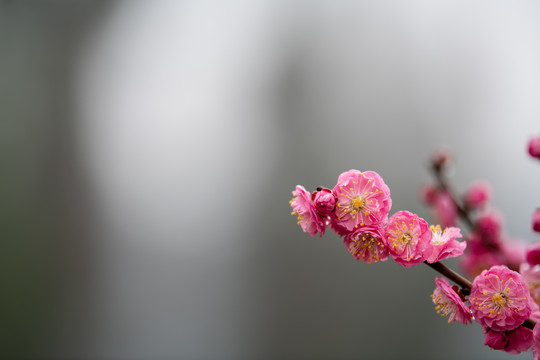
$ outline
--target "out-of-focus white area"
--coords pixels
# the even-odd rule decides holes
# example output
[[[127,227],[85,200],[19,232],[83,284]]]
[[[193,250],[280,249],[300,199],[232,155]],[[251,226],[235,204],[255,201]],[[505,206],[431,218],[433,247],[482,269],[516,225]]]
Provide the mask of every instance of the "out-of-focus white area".
[[[531,242],[539,240],[530,229],[530,216],[539,203],[540,164],[527,157],[525,146],[530,136],[540,133],[540,5],[533,1],[355,1],[288,2],[284,1],[124,1],[74,4],[55,1],[38,6],[28,2],[0,7],[0,20],[13,19],[4,26],[12,50],[1,70],[13,80],[0,88],[9,92],[11,84],[36,91],[25,101],[0,109],[1,116],[20,117],[36,131],[28,132],[29,144],[8,142],[16,151],[10,158],[30,170],[22,173],[33,180],[9,185],[19,191],[23,219],[38,200],[38,215],[22,222],[31,227],[50,215],[43,240],[18,249],[21,259],[27,252],[39,254],[44,241],[50,250],[41,255],[43,267],[61,262],[61,277],[47,271],[43,293],[54,292],[38,320],[9,320],[23,329],[45,327],[32,336],[21,330],[31,348],[15,350],[28,357],[118,359],[324,359],[328,358],[505,359],[511,355],[485,348],[480,325],[450,325],[437,316],[429,299],[435,274],[424,266],[406,270],[390,262],[370,266],[354,261],[335,234],[313,239],[299,230],[287,204],[295,185],[333,187],[340,172],[353,168],[379,171],[392,190],[393,212],[405,209],[429,216],[418,197],[420,186],[429,179],[427,164],[431,151],[443,143],[454,150],[456,161],[454,184],[460,190],[476,179],[487,179],[494,187],[494,204],[505,213],[508,234]],[[26,129],[12,120],[10,129],[25,135]],[[31,69],[42,77],[13,76]],[[22,279],[22,288],[35,286],[30,276]],[[52,76],[45,64],[62,64]],[[48,48],[45,41],[71,44]],[[49,173],[46,187],[38,174]],[[24,100],[25,90],[11,98]],[[23,259],[10,269],[27,266]],[[54,123],[54,132],[42,119]]]

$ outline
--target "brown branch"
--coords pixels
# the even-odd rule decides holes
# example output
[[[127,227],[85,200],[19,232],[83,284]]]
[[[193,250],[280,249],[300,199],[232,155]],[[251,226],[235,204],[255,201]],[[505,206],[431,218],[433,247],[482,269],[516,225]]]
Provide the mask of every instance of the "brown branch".
[[[460,287],[465,288],[470,290],[472,286],[472,282],[467,279],[453,270],[449,268],[441,262],[429,263],[425,260],[424,263],[449,279],[460,286]]]

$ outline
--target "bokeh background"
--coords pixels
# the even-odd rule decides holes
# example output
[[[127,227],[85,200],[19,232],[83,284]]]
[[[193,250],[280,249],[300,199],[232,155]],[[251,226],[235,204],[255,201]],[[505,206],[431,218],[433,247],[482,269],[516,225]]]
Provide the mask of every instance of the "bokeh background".
[[[492,182],[495,205],[506,214],[507,233],[530,242],[540,240],[530,229],[530,215],[540,203],[540,165],[526,156],[526,141],[540,132],[540,4],[535,1],[270,1],[188,1],[0,0],[0,134],[2,174],[0,181],[1,240],[0,353],[1,358],[48,359],[439,359],[506,359],[512,356],[485,348],[480,325],[448,324],[434,312],[430,299],[435,273],[423,266],[405,270],[391,261],[370,266],[354,261],[335,234],[315,239],[302,232],[291,215],[288,201],[296,184],[334,186],[338,174],[351,168],[379,171],[392,190],[394,211],[407,209],[429,218],[429,213],[419,200],[419,188],[430,179],[427,166],[430,153],[441,144],[453,149],[456,160],[454,183],[459,190],[478,178]],[[513,358],[531,359],[531,353]]]

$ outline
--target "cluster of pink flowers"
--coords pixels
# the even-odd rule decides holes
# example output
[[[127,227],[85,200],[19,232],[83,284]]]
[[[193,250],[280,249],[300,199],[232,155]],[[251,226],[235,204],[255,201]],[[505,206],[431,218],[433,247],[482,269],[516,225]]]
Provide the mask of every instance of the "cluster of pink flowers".
[[[293,194],[294,196],[290,203],[293,209],[292,215],[298,215],[298,224],[312,236],[323,235],[328,227],[344,238],[345,247],[353,257],[369,264],[385,261],[391,256],[397,263],[405,267],[410,267],[426,261],[432,263],[448,258],[462,255],[467,243],[457,241],[461,236],[460,229],[453,227],[443,229],[438,225],[430,227],[424,219],[407,211],[399,211],[388,218],[392,203],[389,189],[380,175],[372,171],[350,170],[341,174],[332,190],[323,187],[311,194],[298,184]]]
[[[447,280],[440,277],[435,280],[436,288],[431,297],[438,313],[447,318],[449,323],[457,321],[467,326],[473,319],[482,326],[483,331],[486,335],[484,344],[494,349],[514,354],[529,350],[534,343],[532,330],[523,324],[530,318],[537,321],[540,317],[540,311],[530,291],[525,277],[503,265],[496,265],[484,271],[474,279],[470,291],[470,295],[466,296],[467,291],[456,286],[451,286]]]
[[[343,239],[346,249],[355,259],[370,264],[387,261],[390,256],[397,263],[407,268],[425,263],[457,284],[452,286],[446,278],[438,277],[434,280],[436,287],[431,296],[437,313],[447,318],[449,323],[458,322],[467,325],[475,321],[480,324],[485,335],[484,344],[494,349],[516,354],[532,349],[534,360],[540,360],[540,326],[535,326],[540,317],[540,242],[527,246],[522,242],[510,241],[504,231],[502,215],[490,206],[492,191],[487,182],[474,182],[459,199],[455,198],[441,175],[451,160],[451,152],[444,150],[436,153],[431,162],[439,181],[438,186],[427,186],[422,189],[422,198],[432,209],[435,216],[443,226],[429,224],[419,216],[408,211],[399,211],[390,215],[392,201],[389,188],[380,175],[372,171],[350,170],[341,174],[333,188],[319,188],[312,194],[299,184],[290,203],[301,228],[312,236],[323,235],[328,227],[333,230]],[[461,264],[466,273],[473,278],[472,283],[441,264],[441,260],[461,256]],[[540,159],[540,137],[530,140],[529,152],[532,156]],[[471,228],[464,241],[456,241],[463,236],[460,229],[455,226],[460,218]],[[532,217],[532,229],[540,233],[540,208]]]

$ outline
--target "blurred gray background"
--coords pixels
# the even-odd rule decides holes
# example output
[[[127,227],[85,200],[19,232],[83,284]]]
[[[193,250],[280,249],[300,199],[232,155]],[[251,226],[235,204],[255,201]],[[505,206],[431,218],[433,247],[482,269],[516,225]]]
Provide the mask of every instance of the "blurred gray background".
[[[505,213],[508,234],[532,242],[540,239],[530,231],[530,215],[540,203],[540,165],[526,156],[526,141],[540,132],[540,3],[533,1],[126,1],[0,1],[0,134],[2,173],[0,178],[1,250],[0,355],[6,358],[51,359],[444,359],[511,358],[484,346],[480,325],[450,324],[436,314],[430,300],[435,273],[423,265],[406,271],[391,261],[368,266],[353,259],[335,234],[313,239],[299,229],[287,203],[297,183],[311,190],[320,185],[333,186],[339,174],[351,168],[378,171],[392,190],[393,212],[404,209],[430,216],[418,197],[420,186],[429,180],[427,165],[431,151],[443,143],[455,151],[455,184],[460,190],[476,179],[488,179],[494,187],[494,204]],[[513,358],[531,359],[531,353]]]

